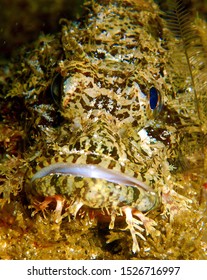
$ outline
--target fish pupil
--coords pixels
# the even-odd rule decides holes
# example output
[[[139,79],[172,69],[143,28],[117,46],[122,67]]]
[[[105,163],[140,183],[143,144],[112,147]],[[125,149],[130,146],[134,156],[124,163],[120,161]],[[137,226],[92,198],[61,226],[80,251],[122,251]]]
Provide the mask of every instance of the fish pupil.
[[[150,89],[150,93],[149,100],[150,108],[153,110],[157,107],[159,99],[159,94],[155,87],[151,87]]]

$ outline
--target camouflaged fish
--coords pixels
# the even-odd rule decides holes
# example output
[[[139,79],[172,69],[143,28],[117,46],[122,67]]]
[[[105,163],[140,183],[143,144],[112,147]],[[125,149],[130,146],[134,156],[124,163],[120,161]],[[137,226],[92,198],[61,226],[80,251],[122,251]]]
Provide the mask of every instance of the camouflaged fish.
[[[138,1],[119,0],[115,1],[92,1],[83,20],[72,22],[61,20],[62,32],[55,37],[50,35],[44,41],[40,39],[35,51],[29,53],[26,59],[22,63],[26,70],[23,82],[18,81],[16,87],[27,109],[25,113],[25,130],[29,147],[25,155],[28,160],[28,170],[26,174],[24,187],[29,202],[35,209],[34,213],[45,210],[51,202],[55,203],[56,222],[60,222],[62,218],[68,215],[76,217],[83,206],[89,209],[99,210],[111,217],[109,228],[113,229],[116,216],[123,216],[133,239],[132,252],[139,252],[138,238],[146,239],[148,234],[160,234],[156,229],[156,223],[150,216],[153,210],[160,207],[162,215],[169,215],[171,220],[180,210],[189,208],[190,200],[174,191],[179,187],[179,179],[175,179],[174,174],[179,171],[180,158],[182,157],[181,144],[183,127],[191,125],[197,117],[192,114],[193,110],[189,114],[190,84],[182,70],[174,67],[171,57],[173,52],[169,47],[178,42],[167,29],[159,14],[159,9],[153,1]],[[14,91],[7,94],[14,95]],[[185,92],[189,92],[188,99]]]

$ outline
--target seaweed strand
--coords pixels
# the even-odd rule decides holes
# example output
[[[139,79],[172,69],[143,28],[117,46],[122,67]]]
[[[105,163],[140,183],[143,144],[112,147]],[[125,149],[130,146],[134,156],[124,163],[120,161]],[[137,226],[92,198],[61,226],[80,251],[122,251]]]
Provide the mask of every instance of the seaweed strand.
[[[192,143],[195,142],[191,148],[193,150],[197,149],[196,155],[200,162],[202,166],[202,171],[200,170],[205,180],[205,170],[207,166],[207,162],[205,154],[206,153],[207,123],[207,52],[204,43],[206,36],[200,35],[198,29],[200,27],[194,25],[195,19],[191,14],[186,4],[188,4],[191,2],[186,3],[186,0],[167,0],[168,8],[165,18],[166,19],[168,28],[172,31],[175,37],[180,41],[180,45],[183,51],[184,52],[178,53],[178,54],[181,59],[185,58],[186,64],[186,69],[188,72],[191,79],[192,92],[193,96],[192,97],[194,101],[195,111],[197,115],[197,119],[195,125],[198,129],[197,133],[191,134],[192,139]],[[189,116],[192,109],[189,104]],[[188,136],[186,142],[189,142]],[[198,161],[197,164],[198,167]]]
[[[192,24],[193,20],[189,12],[186,8],[184,0],[168,0],[169,9],[167,13],[167,18],[166,16],[168,26],[175,36],[181,40],[183,49],[192,83],[192,87],[194,91],[195,99],[195,105],[198,116],[201,124],[202,122],[202,114],[200,106],[201,96],[201,92],[200,92],[203,88],[200,83],[202,83],[203,77],[201,80],[201,73],[199,73],[200,68],[204,68],[204,63],[206,68],[206,55],[201,39],[194,28]],[[206,75],[206,69],[205,73]]]

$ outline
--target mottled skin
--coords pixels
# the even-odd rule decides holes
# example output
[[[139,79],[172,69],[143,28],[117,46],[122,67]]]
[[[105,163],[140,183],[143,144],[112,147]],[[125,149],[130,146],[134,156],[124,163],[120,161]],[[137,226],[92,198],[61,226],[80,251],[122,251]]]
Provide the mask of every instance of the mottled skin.
[[[173,174],[173,170],[179,167],[181,130],[191,119],[185,109],[180,112],[178,106],[188,86],[187,82],[179,88],[180,96],[176,97],[177,85],[176,79],[184,79],[178,69],[173,69],[169,47],[164,36],[169,36],[167,40],[174,40],[165,28],[157,7],[152,1],[100,1],[100,3],[94,3],[84,21],[72,23],[62,20],[62,32],[57,41],[50,39],[38,53],[30,56],[27,62],[33,70],[34,78],[28,76],[28,83],[24,85],[22,93],[27,109],[26,131],[29,136],[28,141],[30,147],[25,156],[28,160],[28,170],[25,177],[25,188],[30,204],[38,210],[44,210],[51,201],[57,200],[58,222],[64,212],[75,216],[83,205],[96,209],[106,209],[111,216],[110,228],[114,227],[114,220],[117,215],[126,215],[127,228],[132,233],[134,253],[139,250],[136,235],[144,239],[140,225],[145,227],[147,234],[156,232],[154,228],[156,224],[153,220],[145,216],[145,212],[161,206],[164,214],[169,213],[171,218],[179,211],[186,208],[187,199],[177,194],[173,189],[178,183]],[[133,186],[119,185],[102,179],[56,174],[50,174],[39,179],[31,180],[35,173],[52,163],[93,164],[135,177],[152,188],[155,192],[148,192]],[[45,74],[41,66],[41,52],[46,53],[46,46],[51,53]],[[149,108],[150,90],[153,86],[156,90],[159,98],[154,109]],[[37,89],[32,89],[32,82]],[[46,79],[45,85],[40,81]],[[46,91],[49,85],[51,90]],[[67,205],[66,211],[62,209]]]

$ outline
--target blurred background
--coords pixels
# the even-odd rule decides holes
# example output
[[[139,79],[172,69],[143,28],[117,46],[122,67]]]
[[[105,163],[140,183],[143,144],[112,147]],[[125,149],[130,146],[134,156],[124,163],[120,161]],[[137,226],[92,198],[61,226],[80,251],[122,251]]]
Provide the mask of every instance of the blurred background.
[[[11,57],[14,52],[20,47],[25,44],[29,43],[36,39],[41,33],[52,33],[56,32],[60,30],[59,20],[60,18],[77,19],[81,16],[81,7],[84,1],[85,0],[14,0],[0,0],[0,61],[2,62],[7,59]]]

